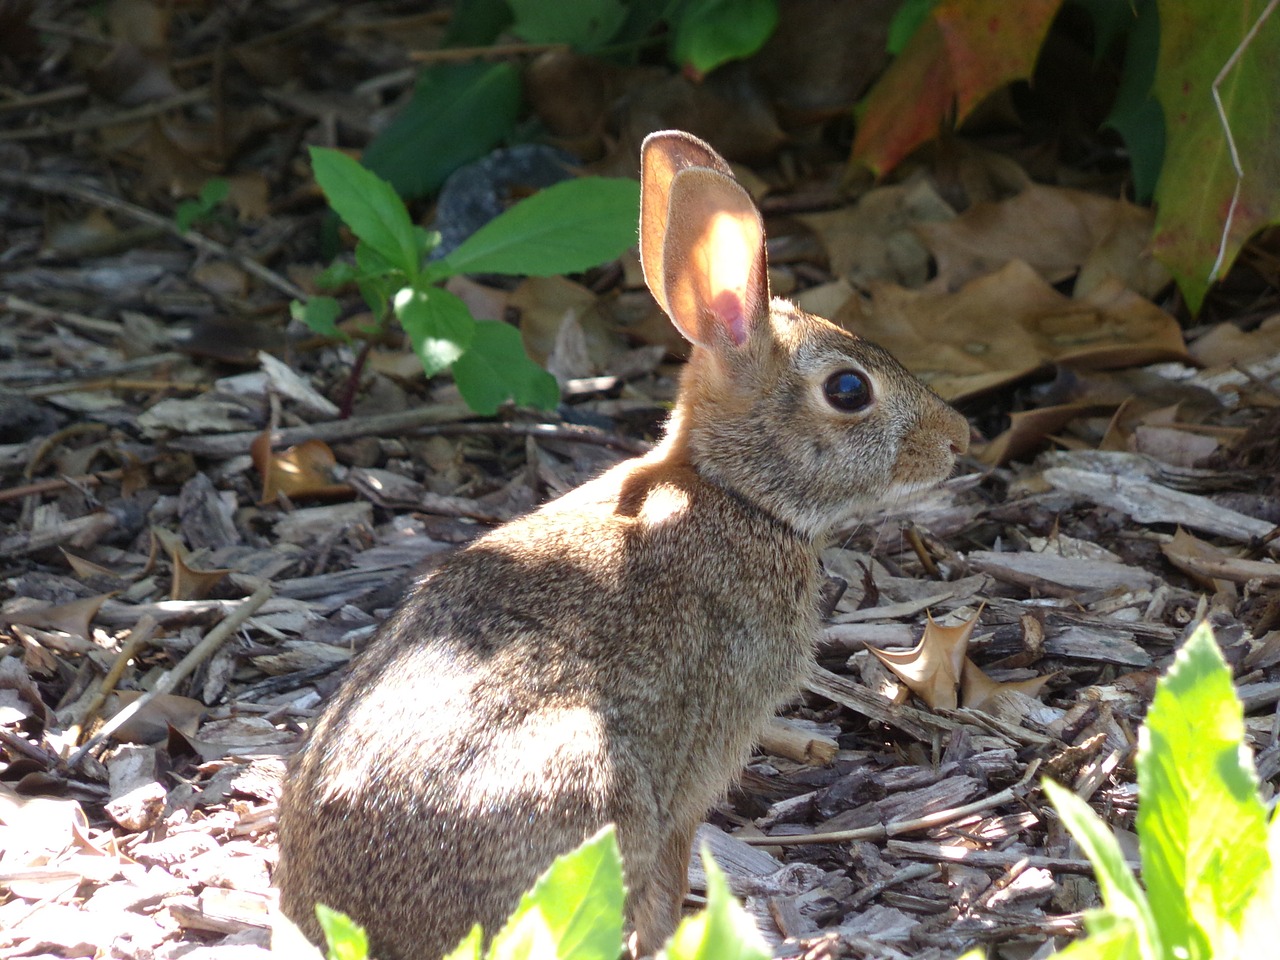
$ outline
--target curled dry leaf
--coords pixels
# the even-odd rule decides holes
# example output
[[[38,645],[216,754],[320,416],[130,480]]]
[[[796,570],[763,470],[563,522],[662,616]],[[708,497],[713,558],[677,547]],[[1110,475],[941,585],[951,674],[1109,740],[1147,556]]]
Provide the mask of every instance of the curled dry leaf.
[[[222,568],[204,569],[196,567],[189,563],[189,553],[180,536],[162,528],[152,528],[152,556],[154,557],[156,544],[162,545],[169,556],[172,568],[171,600],[198,600],[207,598],[214,588],[231,570]]]
[[[909,689],[933,709],[955,709],[958,704],[957,696],[968,644],[978,620],[977,616],[961,625],[945,627],[939,624],[929,615],[921,641],[909,651],[888,651],[869,646],[870,652],[907,685]]]
[[[35,609],[17,610],[6,614],[5,619],[9,622],[47,630],[56,630],[88,640],[92,635],[91,624],[104,602],[116,594],[112,592],[67,603]]]
[[[1013,259],[1025,261],[1049,283],[1058,283],[1081,271],[1075,295],[1085,295],[1111,277],[1150,297],[1170,281],[1168,273],[1154,261],[1147,248],[1154,217],[1150,210],[1094,193],[1033,184],[1011,198],[997,202],[976,204],[958,218],[939,222],[922,222],[915,228],[936,260],[938,274],[932,285],[954,291],[976,277],[997,271]]]
[[[1280,584],[1280,564],[1262,560],[1251,560],[1235,556],[1187,532],[1180,526],[1171,541],[1161,544],[1161,551],[1172,564],[1195,579],[1208,589],[1220,590],[1223,582],[1244,583],[1252,580],[1271,585]]]
[[[972,660],[966,657],[961,678],[961,704],[966,708],[983,710],[996,695],[1008,692],[1018,692],[1030,697],[1036,697],[1052,676],[1040,676],[1019,681],[997,682],[984,673]]]
[[[309,440],[278,453],[270,450],[270,431],[261,433],[252,443],[250,451],[253,462],[263,479],[262,503],[273,503],[281,494],[292,500],[307,499],[333,499],[351,496],[353,491],[347,484],[333,481],[333,471],[337,463],[335,455],[328,445],[318,440]]]
[[[888,283],[873,283],[870,302],[853,297],[834,319],[849,329],[883,345],[945,398],[955,401],[1015,382],[1051,362],[1083,369],[1115,368],[1189,359],[1176,318],[1109,279],[1079,301],[1060,294],[1025,263],[1014,260],[995,273],[975,279],[955,293],[912,291]]]

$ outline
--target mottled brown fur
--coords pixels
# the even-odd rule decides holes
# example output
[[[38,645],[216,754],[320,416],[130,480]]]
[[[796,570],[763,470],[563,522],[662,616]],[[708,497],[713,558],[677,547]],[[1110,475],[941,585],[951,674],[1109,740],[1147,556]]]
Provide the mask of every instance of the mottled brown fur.
[[[709,149],[683,134],[666,133],[646,142],[641,250],[650,286],[695,347],[663,445],[459,551],[417,585],[355,664],[292,764],[281,805],[279,882],[284,912],[316,938],[315,901],[345,911],[367,926],[378,957],[431,960],[451,948],[477,921],[493,932],[549,862],[606,823],[616,823],[629,886],[628,913],[641,953],[658,949],[678,921],[693,833],[707,810],[739,771],[760,728],[803,682],[815,633],[820,549],[830,531],[870,505],[930,485],[945,476],[968,437],[964,421],[878,348],[781,301],[768,302],[758,214]],[[704,209],[730,209],[752,262],[744,289],[720,290],[708,271],[706,216],[668,217],[666,204],[688,211],[690,189]],[[859,369],[875,386],[875,404],[853,414],[830,408],[820,386],[833,371]],[[745,342],[734,324],[738,304],[747,305]]]

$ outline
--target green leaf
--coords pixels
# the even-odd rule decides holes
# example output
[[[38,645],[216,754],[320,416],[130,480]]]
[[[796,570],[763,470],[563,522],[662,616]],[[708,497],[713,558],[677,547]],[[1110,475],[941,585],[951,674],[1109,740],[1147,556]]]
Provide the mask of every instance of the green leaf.
[[[760,49],[776,27],[778,19],[777,0],[691,0],[684,6],[673,25],[672,58],[678,64],[691,66],[700,74],[706,74],[725,63],[750,56]]]
[[[512,399],[519,404],[552,410],[559,402],[559,389],[554,378],[530,359],[525,352],[519,333],[513,326],[499,321],[478,321],[471,347],[453,365],[453,375],[464,400],[472,410],[484,415],[493,415],[506,400]]]
[[[900,54],[912,36],[939,0],[903,0],[890,22],[886,44],[887,51],[894,55]]]
[[[1160,935],[1145,895],[1125,861],[1119,844],[1107,825],[1073,792],[1047,779],[1042,787],[1076,842],[1081,846],[1094,868],[1106,909],[1102,914],[1093,914],[1102,930],[1120,920],[1131,924],[1140,947],[1139,956],[1144,960],[1159,960],[1162,956]]]
[[[435,65],[422,73],[412,99],[390,125],[370,143],[363,156],[368,167],[383,176],[405,197],[416,198],[435,192],[453,171],[485,154],[511,134],[521,102],[520,76],[511,64],[469,63]]]
[[[707,906],[704,911],[683,920],[664,950],[658,954],[659,960],[769,960],[771,954],[753,921],[730,892],[724,874],[704,846],[702,857],[707,880]]]
[[[365,931],[345,914],[331,909],[322,904],[317,904],[315,908],[316,914],[328,944],[327,957],[331,960],[365,960],[368,955],[368,945]]]
[[[523,898],[503,929],[493,938],[492,960],[529,956],[554,957],[558,960],[600,960],[616,958],[621,951],[624,892],[621,857],[617,845],[614,828],[610,825],[599,831],[574,851],[558,858]]]
[[[1167,950],[1184,957],[1207,958],[1213,955],[1219,922],[1239,931],[1246,906],[1269,868],[1265,811],[1259,798],[1256,775],[1245,746],[1242,710],[1227,667],[1207,625],[1202,624],[1177,654],[1168,674],[1157,683],[1155,695],[1139,738],[1137,765],[1140,802],[1137,818],[1144,877],[1153,914]]]
[[[458,46],[469,47],[490,45],[512,21],[511,10],[505,0],[456,0],[452,7],[452,13],[443,43],[447,47]]]
[[[596,49],[613,38],[627,17],[629,9],[617,0],[558,0],[554,4],[544,0],[507,0],[515,16],[511,32],[531,43],[545,44],[560,43],[567,44],[576,50],[586,52]]]
[[[310,155],[316,179],[331,206],[359,239],[389,264],[414,278],[418,271],[418,244],[414,226],[403,203],[390,184],[339,151],[311,146]]]
[[[1153,88],[1166,120],[1165,156],[1154,197],[1157,213],[1152,249],[1174,276],[1193,313],[1199,310],[1210,283],[1231,265],[1246,239],[1260,229],[1280,220],[1280,117],[1274,94],[1280,86],[1280,13],[1268,7],[1269,0],[1235,0],[1227,5],[1214,0],[1159,0],[1160,50]],[[1244,173],[1239,182],[1233,169],[1226,131],[1213,105],[1213,81],[1239,52],[1218,90]],[[1247,44],[1243,42],[1264,12],[1270,14]],[[1228,211],[1234,209],[1230,229],[1226,231]],[[1238,183],[1240,192],[1233,209],[1232,200]]]
[[[1159,10],[1154,0],[1143,0],[1129,32],[1123,71],[1112,109],[1104,124],[1116,130],[1124,140],[1129,151],[1133,178],[1135,199],[1142,203],[1150,201],[1158,179],[1165,149],[1165,125],[1163,113],[1151,91],[1159,48]],[[1108,5],[1124,9],[1123,5],[1112,4]]]
[[[455,949],[445,956],[442,960],[481,960],[482,954],[483,936],[481,928],[479,924],[473,926],[469,933],[458,945]]]
[[[186,232],[195,223],[208,217],[218,205],[226,199],[229,193],[229,181],[224,178],[214,177],[204,183],[197,198],[181,202],[175,211],[175,222],[180,231]]]
[[[318,288],[328,290],[338,289],[348,283],[355,281],[358,277],[358,268],[347,260],[336,260],[316,277],[314,283]]]
[[[1104,929],[1095,929],[1091,923],[1088,938],[1074,942],[1054,954],[1054,960],[1143,960],[1140,943],[1133,921],[1128,919],[1117,919]],[[1091,918],[1097,914],[1086,914]]]
[[[525,199],[480,228],[443,260],[450,273],[495,273],[543,276],[580,271],[615,258],[636,243],[636,225],[638,221],[639,187],[635,180],[589,177],[561,182]]]
[[[349,341],[348,334],[336,326],[336,321],[341,313],[341,306],[335,298],[323,296],[316,296],[307,300],[305,304],[297,300],[291,301],[290,310],[292,318],[302,322],[314,332],[322,336]]]
[[[395,314],[406,332],[427,376],[432,376],[448,367],[460,358],[475,339],[476,323],[469,309],[461,299],[445,290],[433,287],[422,289],[406,287],[398,291],[393,299]]]
[[[1268,834],[1268,850],[1271,868],[1266,877],[1261,880],[1255,893],[1246,910],[1238,956],[1243,960],[1253,957],[1263,957],[1274,951],[1277,940],[1277,924],[1280,919],[1280,816],[1274,810]]]

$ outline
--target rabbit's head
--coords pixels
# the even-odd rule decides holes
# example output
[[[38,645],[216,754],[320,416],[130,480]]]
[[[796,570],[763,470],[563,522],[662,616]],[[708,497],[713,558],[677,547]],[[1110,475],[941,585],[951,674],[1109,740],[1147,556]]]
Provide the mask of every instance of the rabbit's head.
[[[685,456],[704,478],[734,492],[809,537],[820,538],[876,505],[890,505],[945,478],[968,445],[969,424],[883,349],[819,317],[805,313],[785,300],[770,300],[763,223],[754,202],[733,177],[728,165],[708,145],[681,131],[650,134],[642,150],[641,255],[647,286],[684,336],[694,344],[666,441],[672,453]]]

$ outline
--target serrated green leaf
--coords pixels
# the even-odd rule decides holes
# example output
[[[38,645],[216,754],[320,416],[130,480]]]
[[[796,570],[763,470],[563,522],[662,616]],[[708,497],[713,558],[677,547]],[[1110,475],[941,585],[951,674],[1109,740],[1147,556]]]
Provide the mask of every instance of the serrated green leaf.
[[[597,832],[574,851],[558,858],[523,898],[504,928],[493,939],[492,960],[511,960],[528,956],[553,957],[557,960],[598,960],[617,957],[622,947],[622,924],[624,897],[621,857],[617,845],[614,828],[610,825]],[[545,953],[549,943],[554,949]]]
[[[639,185],[634,180],[589,177],[563,182],[547,188],[513,206],[472,234],[443,261],[451,273],[493,273],[543,276],[580,271],[615,258],[636,243],[636,225],[638,221]]]
[[[455,295],[439,288],[417,289],[407,286],[396,293],[393,299],[394,312],[406,332],[427,376],[432,376],[448,367],[461,357],[475,339],[476,323],[465,303]]]
[[[453,365],[453,375],[464,400],[472,410],[484,415],[493,415],[505,401],[513,400],[518,404],[551,410],[559,403],[559,388],[554,378],[531,360],[525,352],[518,330],[508,324],[497,321],[478,321],[471,347]]]
[[[1240,930],[1245,908],[1269,868],[1265,812],[1258,795],[1256,775],[1245,746],[1242,708],[1232,685],[1231,674],[1207,626],[1202,624],[1176,655],[1173,665],[1159,683],[1139,739],[1137,766],[1140,802],[1137,818],[1145,880],[1153,914],[1167,950],[1192,959],[1213,956],[1219,922]]]
[[[311,297],[305,304],[294,299],[289,306],[292,318],[303,323],[314,332],[323,336],[349,341],[350,337],[335,325],[341,313],[341,306],[335,298],[323,296]]]
[[[329,908],[322,904],[316,904],[315,911],[328,945],[327,954],[328,960],[365,960],[368,955],[368,942],[364,930],[345,914]]]
[[[1042,785],[1046,795],[1093,866],[1105,905],[1105,912],[1111,917],[1131,924],[1138,941],[1141,960],[1158,960],[1162,957],[1160,932],[1157,928],[1147,898],[1125,861],[1118,842],[1107,825],[1073,792],[1047,779]],[[1114,921],[1100,917],[1099,921],[1104,927]]]
[[[480,925],[476,923],[455,949],[445,956],[442,960],[481,960],[482,955],[483,935]]]
[[[769,960],[771,955],[754,922],[730,892],[723,872],[704,845],[702,856],[707,882],[707,907],[702,912],[684,919],[663,951],[658,954],[659,960]]]
[[[390,184],[339,151],[311,146],[310,153],[314,174],[331,207],[363,243],[391,266],[402,271],[411,278],[417,275],[419,266],[415,228],[402,201]]]
[[[777,0],[692,0],[682,9],[673,26],[672,59],[678,64],[691,66],[700,74],[706,74],[725,63],[750,56],[758,51],[775,29],[778,19]]]
[[[613,38],[628,16],[628,8],[617,0],[558,0],[554,4],[543,0],[507,0],[515,17],[511,31],[528,42],[541,44],[564,43],[579,51],[589,52],[596,49]]]
[[[370,143],[363,156],[368,167],[387,179],[404,197],[415,198],[435,192],[449,175],[463,165],[482,156],[508,136],[514,126],[521,100],[520,76],[511,64],[470,63],[437,65],[423,71],[412,98],[393,122]]]

